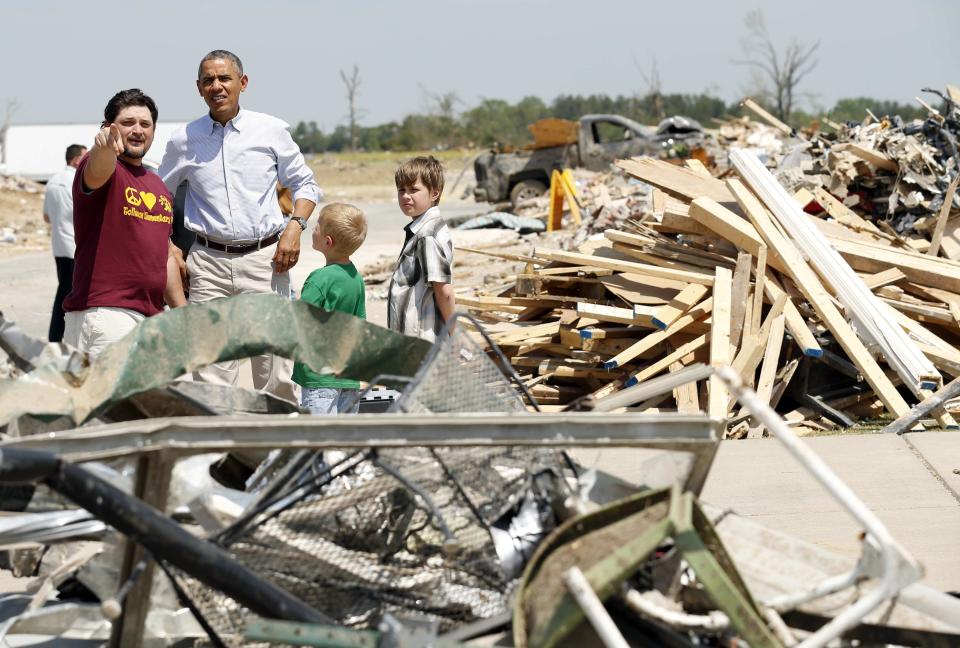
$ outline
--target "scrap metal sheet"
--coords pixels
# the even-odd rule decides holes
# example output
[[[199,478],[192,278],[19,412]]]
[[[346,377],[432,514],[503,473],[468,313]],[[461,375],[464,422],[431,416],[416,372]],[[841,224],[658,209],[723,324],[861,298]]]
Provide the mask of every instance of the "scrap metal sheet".
[[[0,426],[23,414],[53,418],[65,416],[80,425],[111,404],[138,393],[165,385],[180,376],[215,362],[244,358],[269,353],[301,361],[318,371],[367,382],[382,374],[413,376],[432,345],[421,339],[405,336],[344,313],[323,311],[301,301],[292,301],[270,294],[239,296],[167,311],[144,321],[126,337],[105,349],[86,369],[73,373],[60,371],[56,366],[44,365],[17,380],[0,381]]]

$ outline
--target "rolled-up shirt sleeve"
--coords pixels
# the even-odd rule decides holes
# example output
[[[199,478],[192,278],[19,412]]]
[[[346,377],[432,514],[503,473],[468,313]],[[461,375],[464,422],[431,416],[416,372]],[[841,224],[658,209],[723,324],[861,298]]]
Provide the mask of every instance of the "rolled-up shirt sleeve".
[[[420,247],[421,259],[425,274],[425,280],[429,282],[452,283],[452,250],[447,250],[436,238],[428,237],[423,239]]]
[[[281,184],[292,191],[294,203],[299,199],[307,199],[318,205],[323,197],[322,191],[316,182],[312,171],[306,163],[303,155],[288,130],[283,129],[279,135],[276,152],[278,176]]]

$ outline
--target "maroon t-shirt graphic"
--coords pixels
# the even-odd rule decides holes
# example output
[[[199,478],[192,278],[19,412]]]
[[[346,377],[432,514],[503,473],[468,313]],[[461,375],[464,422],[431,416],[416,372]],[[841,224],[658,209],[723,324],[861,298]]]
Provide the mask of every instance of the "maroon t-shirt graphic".
[[[64,311],[79,311],[94,307],[114,307],[130,309],[151,316],[163,310],[168,243],[173,221],[172,198],[159,176],[141,166],[131,165],[118,159],[115,172],[105,185],[92,192],[84,192],[82,181],[85,166],[89,158],[85,156],[78,167],[73,186],[74,222],[76,248],[72,292],[63,300]]]

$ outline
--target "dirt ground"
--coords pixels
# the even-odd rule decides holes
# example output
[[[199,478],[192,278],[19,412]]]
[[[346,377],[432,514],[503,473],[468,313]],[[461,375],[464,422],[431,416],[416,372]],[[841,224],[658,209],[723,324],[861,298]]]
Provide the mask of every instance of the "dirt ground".
[[[43,186],[35,183],[26,183],[27,190],[7,188],[6,183],[0,183],[0,256],[6,256],[24,252],[43,250],[49,248],[49,228],[42,218]],[[14,240],[10,242],[11,234]]]
[[[464,192],[473,180],[472,163],[477,151],[461,151],[423,152],[370,152],[323,154],[307,156],[308,162],[315,173],[318,183],[326,191],[326,201],[349,201],[362,202],[395,199],[394,172],[403,161],[417,155],[433,155],[443,163],[446,173],[445,198],[454,200],[465,198]]]

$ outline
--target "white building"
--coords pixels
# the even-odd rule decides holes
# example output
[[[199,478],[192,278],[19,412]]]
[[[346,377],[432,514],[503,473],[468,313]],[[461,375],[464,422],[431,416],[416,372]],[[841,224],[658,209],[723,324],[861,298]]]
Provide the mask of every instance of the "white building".
[[[67,147],[72,144],[91,146],[100,127],[95,123],[81,124],[59,124],[9,125],[0,144],[2,151],[0,174],[14,175],[45,182],[65,165],[64,153]],[[169,138],[177,127],[182,126],[185,122],[161,122],[157,124],[154,141],[145,159],[146,163],[155,167],[159,166]]]

